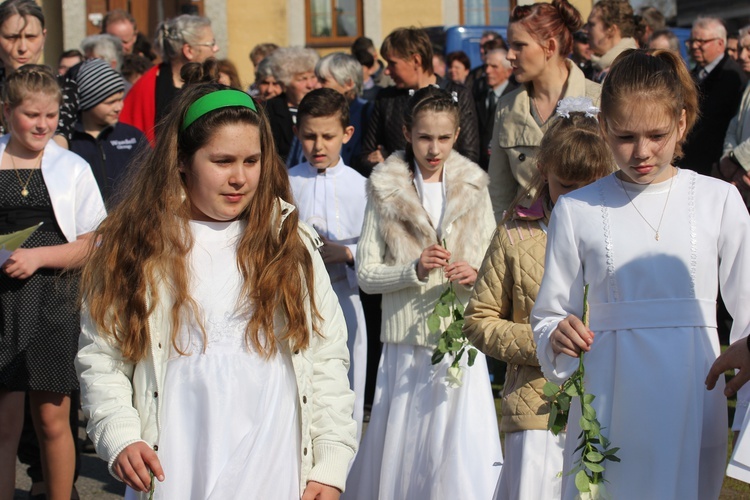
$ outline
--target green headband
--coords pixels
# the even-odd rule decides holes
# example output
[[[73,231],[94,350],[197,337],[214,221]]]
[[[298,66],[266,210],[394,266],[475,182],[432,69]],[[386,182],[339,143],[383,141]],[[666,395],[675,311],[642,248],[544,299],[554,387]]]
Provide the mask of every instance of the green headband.
[[[257,113],[257,108],[251,97],[243,91],[231,89],[225,89],[212,92],[196,100],[188,109],[183,121],[181,129],[186,130],[192,123],[205,114],[220,108],[238,106],[251,109]]]

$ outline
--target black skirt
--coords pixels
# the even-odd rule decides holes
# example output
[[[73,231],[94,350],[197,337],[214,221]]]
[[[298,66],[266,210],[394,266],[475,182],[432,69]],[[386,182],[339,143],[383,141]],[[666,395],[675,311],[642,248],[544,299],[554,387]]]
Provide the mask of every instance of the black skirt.
[[[79,388],[74,366],[80,328],[79,308],[77,302],[78,272],[42,268],[29,278],[24,280],[11,278],[0,271],[0,370],[0,389],[10,391],[46,391],[67,394]],[[22,188],[15,170],[0,170],[0,235],[24,229],[41,221],[45,223],[23,244],[25,248],[58,245],[67,243],[55,219],[49,195],[40,170],[22,170],[17,171],[24,183],[30,174],[27,197],[21,195]]]

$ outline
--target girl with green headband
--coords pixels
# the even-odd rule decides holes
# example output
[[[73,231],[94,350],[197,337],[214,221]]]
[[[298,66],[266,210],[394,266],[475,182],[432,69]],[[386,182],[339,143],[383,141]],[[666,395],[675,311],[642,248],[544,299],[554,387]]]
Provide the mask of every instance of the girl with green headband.
[[[356,449],[356,425],[351,417],[354,399],[346,376],[349,363],[344,320],[317,249],[321,243],[315,232],[298,221],[286,172],[276,153],[267,119],[247,94],[212,83],[186,87],[158,131],[155,149],[146,152],[134,169],[129,189],[97,231],[99,244],[82,274],[82,332],[77,363],[89,433],[100,456],[108,462],[111,472],[128,485],[127,498],[145,498],[151,489],[155,498],[270,498],[337,499],[344,488],[348,465]]]

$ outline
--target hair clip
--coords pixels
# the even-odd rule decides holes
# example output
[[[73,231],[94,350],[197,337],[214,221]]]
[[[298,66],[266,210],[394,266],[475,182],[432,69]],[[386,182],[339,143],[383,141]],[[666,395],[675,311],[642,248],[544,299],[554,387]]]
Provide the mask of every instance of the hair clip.
[[[458,94],[456,91],[452,91],[451,94],[452,99],[454,103],[458,103]]]
[[[594,105],[592,100],[587,97],[566,97],[558,102],[556,113],[559,116],[566,118],[570,118],[570,113],[577,112],[584,113],[586,117],[595,118],[600,111],[600,109]]]
[[[408,92],[410,97],[413,97],[415,93],[415,89],[409,89]]]

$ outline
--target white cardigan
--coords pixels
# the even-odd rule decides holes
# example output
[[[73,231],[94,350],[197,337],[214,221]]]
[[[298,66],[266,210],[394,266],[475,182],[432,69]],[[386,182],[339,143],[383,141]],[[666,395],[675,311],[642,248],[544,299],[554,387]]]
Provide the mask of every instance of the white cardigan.
[[[291,355],[296,378],[301,419],[301,463],[300,492],[308,481],[315,481],[344,490],[348,466],[357,448],[355,423],[352,417],[354,398],[348,382],[349,355],[346,342],[347,330],[337,298],[333,291],[323,262],[317,250],[322,243],[313,230],[300,222],[300,233],[313,257],[314,283],[316,305],[323,319],[319,327],[322,336],[311,334],[309,348],[296,351]],[[166,286],[158,290],[159,304],[149,318],[150,349],[147,356],[136,365],[125,359],[111,338],[100,335],[85,308],[82,312],[82,330],[76,364],[81,384],[81,396],[84,413],[89,420],[87,430],[100,457],[107,461],[111,472],[115,460],[124,447],[142,440],[158,451],[161,407],[159,394],[162,390],[170,351],[171,314]],[[295,207],[281,200],[282,222]],[[277,333],[284,320],[277,314]],[[308,323],[312,324],[308,311]]]
[[[55,218],[63,234],[68,242],[73,242],[81,235],[94,231],[106,216],[103,200],[97,184],[89,165],[83,158],[57,145],[54,141],[50,140],[45,147],[42,158],[41,169],[42,175],[50,197]],[[5,150],[12,135],[6,134],[0,138],[0,157]]]
[[[425,282],[417,278],[416,265],[423,249],[438,242],[437,231],[432,225],[414,186],[412,175],[401,152],[396,152],[376,167],[368,180],[368,201],[356,259],[359,286],[367,293],[383,293],[381,341],[433,347],[437,341],[437,335],[431,334],[427,327],[427,319],[448,283],[440,269],[433,269]],[[478,166],[453,150],[446,161],[446,204],[440,230],[452,255],[451,261],[467,261],[475,270],[479,268],[495,228],[491,202],[487,188],[489,177]],[[461,303],[466,305],[472,289],[457,284],[454,288]],[[445,319],[441,328],[448,327]]]

